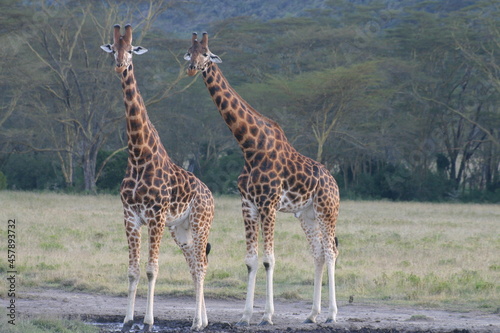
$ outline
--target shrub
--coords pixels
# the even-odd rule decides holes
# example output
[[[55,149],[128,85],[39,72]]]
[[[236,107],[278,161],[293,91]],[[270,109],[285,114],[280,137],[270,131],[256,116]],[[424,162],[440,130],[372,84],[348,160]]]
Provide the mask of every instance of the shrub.
[[[204,173],[199,178],[209,187],[212,192],[220,194],[233,194],[238,193],[237,183],[237,179],[243,168],[244,164],[244,160],[242,155],[238,153],[228,153],[228,154],[219,158],[215,163],[207,164],[204,168]]]
[[[40,190],[64,187],[64,183],[60,171],[51,154],[32,152],[34,153],[20,154],[13,154],[9,156],[2,169],[4,174],[8,180],[8,184],[10,188],[26,190]]]
[[[127,165],[128,153],[127,151],[123,151],[116,154],[108,161],[104,167],[100,176],[96,184],[99,190],[112,191],[110,192],[118,191],[120,187],[122,181],[124,177]],[[102,150],[98,152],[97,161],[97,168],[100,168],[105,159],[109,157],[113,152],[109,151],[102,151]]]

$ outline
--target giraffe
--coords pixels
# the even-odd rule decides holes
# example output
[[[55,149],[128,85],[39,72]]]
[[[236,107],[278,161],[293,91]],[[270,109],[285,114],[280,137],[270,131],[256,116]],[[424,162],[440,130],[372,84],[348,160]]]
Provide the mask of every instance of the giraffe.
[[[200,43],[195,32],[192,36],[192,45],[188,50],[184,58],[189,61],[187,72],[190,77],[201,71],[206,86],[222,117],[233,134],[243,152],[245,162],[243,170],[238,179],[238,186],[241,196],[246,239],[246,255],[245,260],[248,270],[248,282],[246,300],[243,316],[237,324],[245,326],[249,325],[253,310],[254,294],[258,264],[258,232],[262,228],[263,248],[263,262],[266,272],[266,303],[261,325],[271,324],[274,311],[273,296],[273,276],[275,264],[274,247],[274,234],[276,211],[292,213],[298,218],[305,233],[314,259],[315,268],[313,302],[312,309],[304,322],[313,324],[321,310],[321,290],[323,270],[326,262],[329,281],[329,306],[327,322],[335,322],[337,310],[334,279],[336,259],[338,255],[335,227],[339,209],[339,190],[335,180],[328,170],[321,164],[297,152],[288,141],[281,127],[274,121],[257,112],[232,88],[217,64],[222,60],[208,49],[208,36],[205,32]]]
[[[125,25],[125,34],[121,35],[119,25],[114,25],[114,43],[100,46],[104,51],[114,54],[116,64],[115,71],[120,74],[126,111],[126,118],[129,156],[126,174],[122,182],[120,192],[124,210],[124,222],[129,250],[129,262],[128,275],[129,281],[128,304],[122,332],[128,332],[133,324],[135,298],[140,272],[139,263],[140,259],[141,227],[146,224],[148,231],[149,249],[146,273],[148,280],[147,308],[144,320],[144,331],[151,331],[154,322],[153,311],[154,288],[158,274],[158,263],[160,243],[166,225],[176,243],[181,249],[189,266],[196,292],[196,307],[192,327],[193,331],[203,329],[208,323],[205,305],[203,285],[208,262],[207,257],[210,247],[208,240],[209,233],[214,214],[214,200],[209,188],[191,173],[181,168],[172,162],[160,140],[157,130],[150,121],[136,82],[132,60],[132,53],[142,54],[148,51],[144,47],[132,46],[132,25]]]

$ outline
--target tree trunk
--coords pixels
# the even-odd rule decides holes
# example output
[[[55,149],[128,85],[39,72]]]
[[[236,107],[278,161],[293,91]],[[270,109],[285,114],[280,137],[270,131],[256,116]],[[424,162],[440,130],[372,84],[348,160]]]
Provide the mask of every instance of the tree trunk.
[[[96,172],[97,154],[97,150],[98,150],[95,146],[91,146],[85,151],[84,155],[84,159],[82,162],[83,173],[84,179],[84,189],[86,192],[95,193],[96,191]]]

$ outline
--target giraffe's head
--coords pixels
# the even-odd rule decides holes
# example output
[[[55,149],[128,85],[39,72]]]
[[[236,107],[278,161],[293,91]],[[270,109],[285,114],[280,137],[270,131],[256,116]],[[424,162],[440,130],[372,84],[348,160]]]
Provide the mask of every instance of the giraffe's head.
[[[125,25],[125,35],[120,34],[121,25],[114,25],[114,44],[107,44],[100,46],[104,51],[109,53],[113,53],[116,61],[116,65],[115,70],[119,73],[123,72],[129,66],[132,61],[132,52],[139,54],[144,54],[148,50],[140,46],[132,47],[132,28],[130,24]]]
[[[218,56],[210,52],[208,45],[208,34],[204,32],[200,43],[197,38],[197,33],[193,33],[192,38],[192,46],[188,50],[183,59],[190,61],[189,62],[187,73],[190,76],[196,75],[197,71],[202,71],[202,72],[206,69],[210,62],[217,63],[221,63],[222,61]]]

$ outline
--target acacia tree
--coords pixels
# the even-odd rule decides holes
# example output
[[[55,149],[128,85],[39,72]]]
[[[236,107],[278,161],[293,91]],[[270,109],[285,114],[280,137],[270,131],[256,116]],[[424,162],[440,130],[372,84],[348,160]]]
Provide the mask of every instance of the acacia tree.
[[[383,77],[377,67],[377,62],[368,62],[362,64],[345,67],[331,68],[320,71],[307,72],[287,78],[274,76],[260,88],[281,97],[273,102],[273,106],[280,109],[274,111],[283,120],[284,126],[293,126],[297,134],[308,140],[312,139],[315,144],[315,160],[325,163],[324,149],[327,142],[333,136],[339,136],[338,127],[349,118],[363,119],[358,114],[366,115],[378,108],[380,99],[375,97],[377,92],[382,94],[380,87]]]
[[[47,13],[47,19],[39,24],[34,34],[26,39],[26,46],[42,66],[41,70],[45,75],[45,81],[37,80],[37,72],[33,76],[32,98],[27,101],[26,106],[32,111],[25,115],[34,121],[37,127],[35,135],[28,139],[26,145],[35,150],[52,150],[57,154],[67,187],[73,186],[74,162],[81,164],[83,170],[85,190],[95,191],[95,166],[98,150],[115,127],[121,116],[117,111],[118,98],[112,96],[106,85],[114,80],[109,73],[103,70],[103,57],[91,49],[98,46],[94,40],[97,33],[93,22],[95,9],[90,2],[84,7],[70,7],[63,4],[50,5],[41,1],[41,9]],[[114,11],[109,11],[108,20]]]
[[[19,143],[28,149],[39,151],[50,151],[56,154],[67,186],[73,186],[75,165],[81,166],[83,173],[83,186],[86,191],[95,191],[97,154],[111,134],[121,127],[117,125],[123,120],[124,114],[121,104],[121,95],[110,83],[117,81],[108,56],[99,50],[99,46],[109,42],[112,24],[131,21],[142,32],[135,43],[140,43],[158,15],[173,6],[177,1],[164,2],[151,0],[146,2],[118,4],[111,2],[55,2],[42,0],[36,4],[37,9],[44,17],[35,22],[30,34],[21,34],[26,52],[31,54],[34,70],[28,73],[32,84],[25,88],[25,95],[23,116],[33,125],[31,135],[25,135]],[[157,91],[159,100],[168,96],[171,86],[157,88],[166,92]]]
[[[476,71],[480,81],[478,85],[481,89],[481,107],[487,108],[482,112],[486,114],[479,121],[469,116],[456,109],[451,109],[466,121],[482,131],[486,136],[485,141],[482,146],[480,154],[482,159],[481,164],[483,169],[479,177],[479,186],[483,185],[488,189],[494,190],[500,187],[500,111],[498,107],[500,99],[500,64],[497,59],[500,51],[500,30],[498,26],[498,14],[500,10],[500,5],[497,1],[483,0],[475,4],[472,11],[461,14],[460,20],[456,20],[452,30],[452,35],[456,46],[461,52],[464,58],[471,64]]]
[[[482,30],[454,29],[456,22],[467,22],[464,12],[450,12],[445,15],[420,10],[409,11],[402,18],[402,23],[392,31],[391,38],[397,42],[401,51],[400,56],[412,64],[414,68],[411,73],[411,85],[408,95],[413,97],[414,107],[410,109],[416,119],[428,119],[421,123],[420,137],[416,141],[415,150],[421,152],[421,158],[417,159],[406,156],[408,162],[417,170],[423,170],[431,168],[444,170],[454,185],[455,191],[466,184],[466,180],[481,172],[479,159],[485,143],[492,140],[493,136],[488,128],[498,95],[493,93],[491,84],[486,84],[476,64],[468,59],[456,46],[456,40],[481,40],[484,36]],[[432,142],[434,149],[428,150],[426,142]]]

